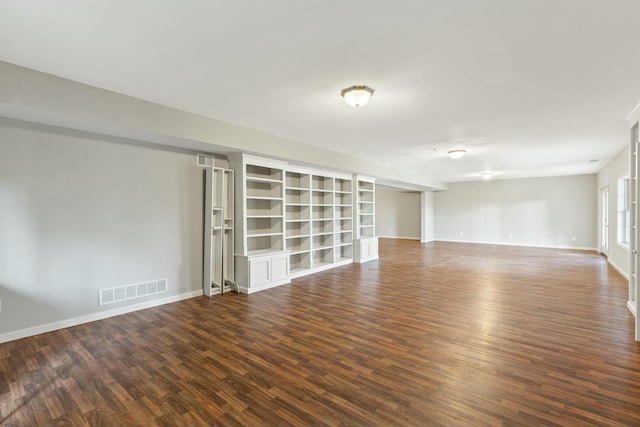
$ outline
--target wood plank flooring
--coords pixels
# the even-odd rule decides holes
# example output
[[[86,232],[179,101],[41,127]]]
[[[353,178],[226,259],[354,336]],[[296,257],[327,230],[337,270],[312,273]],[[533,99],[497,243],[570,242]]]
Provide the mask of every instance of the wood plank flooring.
[[[470,425],[475,426],[557,425],[640,426],[640,345],[633,340],[632,315],[626,310],[627,282],[595,252],[560,250],[380,239],[381,260],[361,265],[354,264],[295,280],[293,284],[250,295],[230,293],[212,298],[196,298],[0,345],[0,424],[10,426],[51,425],[95,426],[110,425],[205,425],[392,426]]]

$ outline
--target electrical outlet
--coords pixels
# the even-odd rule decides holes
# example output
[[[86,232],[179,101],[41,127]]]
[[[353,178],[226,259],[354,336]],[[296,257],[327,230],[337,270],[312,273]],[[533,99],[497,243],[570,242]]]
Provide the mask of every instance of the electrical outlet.
[[[576,236],[572,236],[572,241],[576,241]]]
[[[2,311],[2,307],[1,300],[0,298],[0,313]]]

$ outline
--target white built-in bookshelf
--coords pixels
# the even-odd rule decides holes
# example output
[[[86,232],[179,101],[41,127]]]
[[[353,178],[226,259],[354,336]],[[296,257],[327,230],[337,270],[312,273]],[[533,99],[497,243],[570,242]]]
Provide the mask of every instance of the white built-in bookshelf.
[[[205,167],[205,191],[204,210],[205,224],[203,282],[203,291],[205,295],[211,296],[223,293],[232,289],[235,281],[234,244],[234,171],[217,167]]]
[[[289,283],[294,278],[354,262],[364,262],[378,258],[378,247],[375,232],[375,180],[367,177],[300,167],[285,162],[239,153],[228,156],[230,169],[215,167],[212,156],[198,155],[198,165],[205,167],[205,229],[203,286],[205,295],[215,295],[231,290],[250,293]]]
[[[353,254],[352,182],[350,176],[339,175],[303,169],[289,168],[286,172],[286,221],[285,236],[286,248],[290,253],[290,277],[297,277],[352,262]]]
[[[236,182],[235,219],[236,279],[238,291],[249,293],[288,283],[291,279],[353,262],[355,253],[354,244],[355,226],[358,221],[353,175],[305,168],[278,161],[242,154],[229,155],[230,163],[235,172]],[[367,202],[367,213],[373,213],[373,187],[371,183],[371,198]]]
[[[289,255],[285,248],[285,163],[242,154],[229,155],[230,164],[235,171],[236,181],[235,219],[236,277],[237,287],[240,292],[251,293],[290,282],[289,271]]]
[[[334,205],[335,209],[335,247],[336,261],[338,264],[345,263],[349,263],[353,261],[354,226],[353,221],[353,187],[351,178],[345,178],[335,177],[335,201]]]
[[[356,198],[354,205],[356,209],[354,213],[355,231],[356,232],[355,243],[354,261],[360,263],[378,259],[378,242],[375,231],[375,179],[357,175],[353,175],[353,191]]]
[[[284,202],[283,191],[283,171],[277,169],[254,165],[246,165],[245,179],[246,199],[245,219],[247,223],[246,230],[246,251],[249,256],[283,249],[284,225],[284,217],[283,206]]]
[[[285,200],[286,206],[286,226],[285,230],[286,240],[286,247],[289,251],[290,263],[290,275],[296,276],[303,272],[308,271],[311,267],[311,214],[312,210],[311,197],[311,177],[309,173],[301,172],[291,170],[286,172]]]

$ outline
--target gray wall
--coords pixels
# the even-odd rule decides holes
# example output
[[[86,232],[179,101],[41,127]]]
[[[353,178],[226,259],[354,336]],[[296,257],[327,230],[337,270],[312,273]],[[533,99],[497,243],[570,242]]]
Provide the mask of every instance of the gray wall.
[[[600,188],[608,187],[609,193],[609,229],[608,252],[608,259],[611,264],[623,274],[628,277],[629,271],[630,256],[628,247],[623,247],[617,243],[617,202],[618,198],[617,183],[618,179],[623,177],[629,175],[629,151],[626,147],[597,174],[597,179],[598,197]],[[597,228],[599,237],[600,224],[598,208],[598,223]]]
[[[450,183],[448,191],[435,192],[435,240],[466,241],[471,242],[593,249],[597,248],[597,191],[596,174],[558,177]]]
[[[402,191],[390,190],[376,187],[376,216],[375,214],[376,235],[383,237],[397,237],[415,239],[421,240],[421,197],[420,192]]]
[[[79,83],[0,61],[0,116],[15,119],[170,145],[202,151],[229,154],[240,152],[256,154],[294,162],[304,165],[378,177],[407,184],[416,189],[447,189],[446,183],[388,165],[384,165],[236,125]]]
[[[3,120],[0,124],[0,297],[2,304],[0,315],[0,334],[87,315],[129,304],[201,290],[202,270],[202,169],[195,165],[195,154],[151,145],[108,141],[98,136]],[[169,292],[151,297],[98,307],[98,289],[135,283],[168,277]]]

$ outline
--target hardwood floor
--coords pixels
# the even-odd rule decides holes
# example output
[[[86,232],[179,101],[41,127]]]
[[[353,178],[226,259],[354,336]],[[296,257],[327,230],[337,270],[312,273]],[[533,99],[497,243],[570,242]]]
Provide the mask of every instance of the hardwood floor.
[[[640,345],[633,340],[632,315],[626,310],[627,282],[598,255],[590,252],[446,243],[421,244],[415,241],[380,239],[381,260],[361,265],[355,264],[298,279],[291,284],[251,295],[230,293],[212,298],[196,298],[0,345],[0,425],[194,425],[367,425],[471,425],[475,426],[524,425],[640,425]]]

